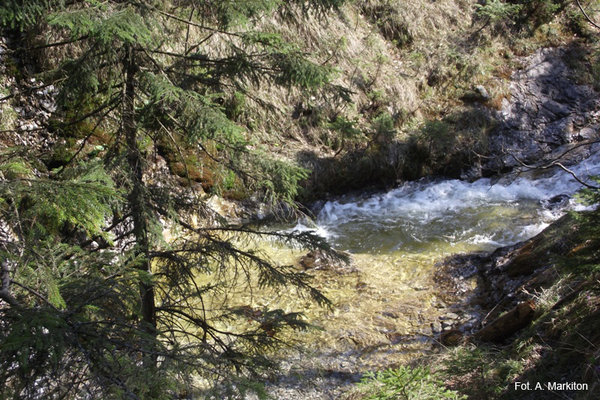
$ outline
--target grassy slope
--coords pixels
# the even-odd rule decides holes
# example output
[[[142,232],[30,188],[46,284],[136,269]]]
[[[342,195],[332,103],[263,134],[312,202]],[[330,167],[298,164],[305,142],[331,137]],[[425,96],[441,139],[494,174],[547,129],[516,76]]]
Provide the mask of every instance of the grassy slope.
[[[246,129],[248,137],[271,154],[308,168],[312,173],[299,200],[308,201],[369,186],[393,185],[399,180],[414,179],[433,174],[441,174],[456,177],[486,151],[487,134],[495,125],[486,109],[498,107],[507,93],[508,81],[517,56],[526,54],[541,46],[563,44],[573,39],[574,18],[555,19],[532,30],[515,31],[503,22],[489,23],[476,13],[476,0],[409,0],[349,0],[340,10],[318,15],[297,11],[283,15],[276,13],[254,23],[269,31],[278,33],[311,56],[314,61],[335,68],[334,79],[324,90],[314,91],[268,86],[250,86],[247,96],[240,96],[233,88],[223,87],[222,103],[230,116]],[[212,190],[220,178],[211,160],[180,144],[182,152],[165,143],[162,152],[172,173],[200,182],[205,189]],[[59,55],[50,53],[29,55],[30,59],[38,59],[39,68],[48,68]],[[86,125],[66,138],[66,146],[76,148],[78,138],[86,136]],[[226,45],[213,37],[205,46],[215,53],[223,52]],[[249,195],[242,187],[230,187],[225,196],[243,198]],[[5,109],[0,124],[7,130],[17,121]],[[488,100],[477,99],[472,89],[481,84],[491,96]],[[595,71],[583,63],[582,74],[588,81]],[[578,29],[580,36],[587,32],[583,23]],[[186,32],[172,32],[175,37],[185,37]],[[57,152],[71,152],[63,146]],[[173,42],[175,48],[184,44]]]
[[[404,1],[358,0],[347,2],[339,12],[331,12],[324,16],[293,14],[260,21],[267,29],[277,32],[312,55],[314,60],[337,70],[333,84],[350,91],[350,101],[346,101],[332,88],[321,93],[314,93],[268,87],[256,87],[252,92],[255,97],[273,105],[269,110],[251,100],[246,100],[240,121],[248,126],[249,132],[273,152],[309,168],[312,173],[305,185],[304,201],[370,186],[393,186],[399,180],[414,179],[433,174],[457,177],[487,151],[487,135],[495,126],[488,110],[498,108],[507,95],[510,75],[518,65],[518,57],[533,52],[539,47],[563,45],[574,40],[574,30],[580,37],[591,33],[569,5],[561,17],[552,18],[536,27],[531,22],[519,30],[503,22],[489,23],[476,12],[476,0],[445,0],[434,2],[419,0]],[[473,90],[478,85],[483,86],[491,97],[487,100],[478,99]]]

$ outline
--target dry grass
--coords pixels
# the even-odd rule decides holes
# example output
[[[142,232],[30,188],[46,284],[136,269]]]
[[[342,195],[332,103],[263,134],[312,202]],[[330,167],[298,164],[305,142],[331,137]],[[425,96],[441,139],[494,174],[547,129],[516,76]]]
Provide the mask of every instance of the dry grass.
[[[17,121],[18,115],[12,106],[10,99],[6,99],[0,103],[0,131],[5,131],[15,129],[15,124]],[[9,78],[0,74],[0,98],[8,97],[10,93],[9,90],[10,82]]]

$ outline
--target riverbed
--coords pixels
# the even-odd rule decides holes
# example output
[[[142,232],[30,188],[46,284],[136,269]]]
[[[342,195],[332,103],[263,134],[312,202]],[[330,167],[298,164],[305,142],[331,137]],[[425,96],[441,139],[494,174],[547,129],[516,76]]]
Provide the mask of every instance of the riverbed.
[[[427,180],[406,183],[390,191],[365,195],[347,196],[322,204],[313,221],[303,220],[292,226],[276,228],[289,231],[309,230],[322,236],[335,248],[351,254],[352,264],[340,268],[312,270],[316,286],[332,300],[332,309],[323,309],[308,303],[302,303],[292,294],[283,295],[282,300],[290,309],[300,306],[310,321],[320,328],[293,336],[305,347],[303,351],[292,349],[279,353],[283,364],[282,374],[272,379],[269,387],[275,398],[302,399],[338,399],[365,371],[392,367],[440,351],[439,334],[461,323],[476,322],[479,317],[477,308],[467,309],[448,301],[447,293],[440,293],[436,280],[436,263],[451,255],[491,250],[525,240],[537,234],[568,210],[586,208],[577,199],[576,192],[583,187],[566,171],[557,168],[551,171],[516,174],[498,179],[482,179],[472,182],[453,180]],[[295,264],[305,252],[273,244],[268,251],[274,259]],[[570,169],[582,178],[600,174],[600,155],[595,155]],[[474,277],[466,286],[477,284]],[[462,293],[452,293],[457,298]]]

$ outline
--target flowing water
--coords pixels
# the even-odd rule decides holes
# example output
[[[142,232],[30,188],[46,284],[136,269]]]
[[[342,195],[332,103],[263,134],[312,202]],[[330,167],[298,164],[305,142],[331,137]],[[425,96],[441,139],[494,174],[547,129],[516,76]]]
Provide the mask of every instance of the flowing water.
[[[450,311],[460,316],[463,321],[476,318],[476,311],[453,308],[435,288],[435,266],[438,261],[453,254],[493,249],[527,239],[538,233],[569,209],[585,208],[572,197],[582,186],[567,172],[559,169],[542,174],[507,178],[497,181],[482,179],[472,182],[449,180],[410,182],[388,192],[361,196],[350,196],[324,203],[314,222],[301,222],[288,230],[310,230],[325,237],[336,249],[351,252],[353,263],[347,272],[333,271],[314,271],[317,284],[333,302],[334,308],[329,312],[303,304],[304,312],[324,330],[307,333],[302,339],[309,344],[306,352],[288,359],[289,376],[298,375],[331,383],[331,378],[352,380],[361,371],[393,366],[435,350],[439,330],[456,322],[446,317]],[[600,154],[596,155],[572,168],[581,177],[600,174]],[[286,253],[284,248],[274,255],[281,260],[299,258],[299,253]],[[305,398],[335,398],[322,395],[304,393]]]
[[[545,175],[510,178],[495,182],[489,179],[481,179],[471,183],[458,180],[447,180],[428,182],[410,182],[388,192],[364,197],[343,199],[326,203],[318,214],[315,230],[330,240],[337,248],[355,253],[370,253],[378,254],[399,252],[418,253],[445,251],[457,246],[460,250],[471,249],[490,249],[524,240],[538,233],[561,214],[565,206],[557,196],[566,195],[570,196],[582,187],[570,174],[558,169]],[[600,174],[600,155],[595,155],[573,168],[573,172],[583,177]],[[572,199],[569,206],[583,208]],[[302,224],[296,229],[307,229]]]

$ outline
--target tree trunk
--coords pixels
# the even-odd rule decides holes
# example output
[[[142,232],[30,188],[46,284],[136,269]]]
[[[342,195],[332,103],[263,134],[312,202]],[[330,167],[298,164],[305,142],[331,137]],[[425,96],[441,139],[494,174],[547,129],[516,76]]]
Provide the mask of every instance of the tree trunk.
[[[129,172],[132,182],[132,188],[128,199],[132,210],[133,226],[133,231],[136,243],[135,256],[143,258],[137,268],[150,274],[151,268],[149,254],[150,248],[148,228],[147,200],[143,180],[143,161],[141,152],[137,144],[137,127],[135,119],[135,96],[136,92],[135,77],[137,70],[135,55],[135,51],[132,47],[128,47],[125,62],[125,93],[123,115],[123,126],[127,147]],[[143,329],[151,335],[156,335],[155,298],[153,284],[140,283],[141,309]]]

